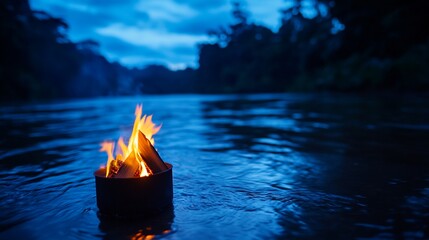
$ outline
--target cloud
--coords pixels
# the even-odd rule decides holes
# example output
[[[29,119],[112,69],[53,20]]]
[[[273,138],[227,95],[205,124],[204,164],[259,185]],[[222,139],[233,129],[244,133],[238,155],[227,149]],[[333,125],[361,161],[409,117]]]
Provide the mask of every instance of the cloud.
[[[102,51],[106,51],[112,54],[111,56],[115,56],[115,58],[119,58],[121,56],[127,56],[136,55],[144,57],[148,57],[153,56],[158,58],[162,58],[167,56],[163,53],[165,52],[155,50],[146,46],[140,46],[128,43],[122,40],[115,37],[102,37],[100,43],[100,47]]]
[[[80,4],[78,0],[71,3],[65,3],[48,0],[37,1],[38,5],[32,6],[36,9],[41,9],[46,11],[55,17],[63,18],[69,24],[69,32],[72,40],[78,41],[90,38],[95,38],[95,40],[99,40],[95,30],[100,27],[106,26],[116,22],[120,22],[126,24],[135,24],[140,22],[149,20],[149,16],[145,13],[140,11],[136,11],[126,6],[114,7],[111,5],[102,6],[96,5],[88,5]],[[123,10],[129,13],[127,14],[122,14]],[[135,2],[134,0],[128,2]]]
[[[186,65],[195,67],[197,62],[197,50],[196,45],[198,42],[207,41],[208,37],[205,35],[196,35],[173,33],[155,29],[144,29],[133,26],[127,26],[119,24],[114,24],[104,28],[97,29],[97,33],[110,40],[106,42],[102,42],[102,46],[105,45],[106,51],[109,59],[116,60],[129,66],[133,66],[144,65],[154,63],[163,64],[175,69],[184,68]]]
[[[213,0],[209,1],[193,0],[184,1],[178,0],[173,0],[177,3],[185,4],[185,5],[189,6],[194,9],[198,11],[206,10],[209,9],[220,8],[226,6],[224,5],[228,5],[228,1],[226,0]]]
[[[69,36],[74,41],[80,41],[86,39],[92,39],[100,43],[100,52],[111,60],[117,61],[129,66],[135,66],[147,64],[152,62],[165,64],[172,68],[181,68],[186,65],[196,66],[198,57],[197,43],[210,41],[207,32],[232,23],[233,19],[231,15],[231,0],[214,0],[210,1],[190,0],[161,0],[157,1],[145,0],[124,0],[120,1],[114,0],[78,0],[70,1],[48,0],[33,0],[30,5],[35,9],[46,11],[54,16],[63,18],[69,25]],[[245,6],[251,14],[251,21],[264,24],[274,29],[279,26],[280,10],[285,4],[284,0],[272,0],[268,1],[248,0]]]
[[[108,59],[112,61],[118,61],[128,66],[137,67],[141,67],[142,65],[153,64],[163,64],[168,66],[172,69],[182,69],[188,66],[196,67],[197,57],[197,51],[196,47],[175,46],[170,48],[166,51],[165,49],[161,50],[152,49],[146,46],[136,45],[128,43],[115,37],[103,37],[100,46],[101,50]]]
[[[94,31],[97,27],[103,26],[114,20],[115,22],[115,19],[108,15],[73,9],[55,5],[50,7],[51,11],[56,14],[53,16],[60,16],[65,19],[69,26],[69,34],[73,40],[79,40],[95,36]]]
[[[268,1],[252,0],[248,0],[247,7],[248,11],[251,13],[251,17],[254,22],[264,25],[272,29],[276,30],[280,27],[280,23],[281,14],[280,10],[285,8],[287,6],[287,2],[283,0],[272,0]]]
[[[196,62],[196,58],[195,53],[194,55],[186,56],[180,55],[182,56],[177,56],[177,58],[172,58],[168,59],[166,58],[150,57],[136,56],[138,55],[128,56],[123,56],[119,59],[122,63],[132,67],[141,67],[145,65],[158,64],[165,65],[171,69],[173,70],[184,69],[187,67],[196,67],[196,64],[192,64],[192,63]],[[191,64],[188,64],[188,62],[191,63]]]
[[[204,35],[194,35],[182,33],[173,33],[155,29],[145,29],[133,26],[128,26],[121,24],[113,24],[106,27],[96,29],[96,32],[101,35],[106,36],[115,37],[131,44],[150,47],[156,49],[166,48],[177,46],[185,46],[190,47],[195,46],[196,43],[209,40],[208,36]]]
[[[202,34],[206,35],[208,31],[213,30],[217,30],[221,26],[225,26],[231,23],[233,19],[232,18],[228,11],[224,10],[226,11],[221,11],[202,13],[192,18],[184,20],[178,23],[168,25],[168,29],[173,32],[185,33],[198,35]]]
[[[197,15],[197,11],[183,4],[179,4],[175,2],[170,0],[156,1],[147,1],[141,0],[136,6],[136,10],[140,11],[145,12],[149,15],[152,21],[163,21],[163,20],[172,22],[176,22],[180,21],[184,19],[191,18]]]

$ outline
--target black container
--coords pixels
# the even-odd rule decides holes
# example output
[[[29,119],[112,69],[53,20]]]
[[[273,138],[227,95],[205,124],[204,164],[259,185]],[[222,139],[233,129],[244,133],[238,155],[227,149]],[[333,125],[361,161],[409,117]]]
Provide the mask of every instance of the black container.
[[[96,186],[97,204],[100,216],[105,217],[130,218],[138,217],[138,218],[155,215],[172,206],[173,192],[172,164],[166,163],[169,169],[147,177],[133,178],[105,178],[105,169],[100,169],[94,172]]]

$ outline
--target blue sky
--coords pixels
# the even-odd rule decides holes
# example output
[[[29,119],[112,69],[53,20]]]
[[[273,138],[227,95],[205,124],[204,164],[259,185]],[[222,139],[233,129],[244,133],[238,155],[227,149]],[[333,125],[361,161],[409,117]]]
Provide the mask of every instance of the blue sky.
[[[69,37],[74,41],[93,39],[100,43],[100,52],[111,61],[118,61],[127,66],[142,66],[152,63],[163,64],[172,69],[181,69],[187,66],[197,67],[198,55],[197,43],[209,41],[207,34],[209,30],[216,29],[222,25],[226,25],[232,22],[231,11],[231,0],[186,0],[182,1],[176,0],[76,0],[72,1],[52,0],[31,0],[32,9],[46,11],[54,16],[63,18],[69,25]],[[286,8],[287,2],[283,0],[247,0],[244,5],[250,14],[250,21],[266,25],[276,31],[279,26],[280,16],[279,9]]]

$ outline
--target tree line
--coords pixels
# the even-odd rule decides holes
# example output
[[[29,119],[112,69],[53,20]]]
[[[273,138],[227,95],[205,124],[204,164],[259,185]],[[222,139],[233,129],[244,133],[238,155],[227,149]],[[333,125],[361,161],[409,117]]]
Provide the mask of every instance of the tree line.
[[[114,62],[110,62],[98,52],[98,43],[92,41],[72,42],[66,35],[68,25],[61,19],[53,17],[45,12],[32,10],[27,0],[5,0],[0,5],[0,100],[25,100],[124,95],[147,93],[159,94],[178,93],[239,93],[305,91],[428,91],[429,84],[429,29],[426,25],[429,20],[428,8],[429,2],[422,0],[382,0],[378,1],[364,0],[333,1],[327,0],[290,0],[290,6],[282,11],[281,27],[275,32],[265,26],[250,22],[248,13],[239,2],[233,4],[234,23],[209,32],[215,42],[199,44],[199,68],[172,71],[164,66],[152,65],[142,69],[130,69]]]
[[[269,92],[302,91],[418,91],[429,89],[429,71],[427,67],[429,63],[429,29],[427,25],[429,17],[426,10],[429,6],[429,2],[421,0],[402,1],[398,0],[382,0],[378,1],[364,0],[332,1],[328,0],[310,1],[293,0],[292,6],[282,11],[282,22],[278,32],[274,32],[265,26],[249,23],[248,15],[239,3],[235,3],[233,13],[236,23],[211,33],[218,39],[215,44],[204,44],[200,46],[198,77],[201,92]]]

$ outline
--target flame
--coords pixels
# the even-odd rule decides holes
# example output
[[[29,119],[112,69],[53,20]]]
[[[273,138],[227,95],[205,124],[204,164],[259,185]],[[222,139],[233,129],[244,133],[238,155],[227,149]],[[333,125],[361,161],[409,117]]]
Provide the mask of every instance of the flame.
[[[138,164],[139,168],[138,175],[141,177],[152,175],[151,170],[147,166],[144,160],[140,154],[138,148],[139,144],[138,135],[140,130],[153,146],[155,142],[153,136],[160,131],[161,125],[155,125],[152,121],[152,115],[146,116],[148,115],[142,115],[142,104],[136,106],[135,115],[135,119],[132,132],[127,146],[124,141],[124,140],[121,136],[117,142],[116,153],[116,157],[113,156],[113,151],[115,147],[115,143],[110,141],[106,141],[101,144],[100,152],[106,152],[108,156],[106,168],[106,177],[108,177],[112,171],[111,166],[113,160],[120,161],[120,165],[123,165],[127,161],[131,161],[126,163],[133,164]],[[132,162],[132,161],[136,161],[136,163]]]
[[[104,141],[106,142],[101,143],[101,147],[100,151],[104,151],[106,152],[108,156],[106,168],[106,178],[110,170],[111,161],[114,160],[113,154],[114,142]]]
[[[145,230],[147,231],[142,230],[142,229],[137,232],[137,233],[132,236],[131,235],[131,240],[148,240],[155,239],[157,236],[158,235],[153,234],[145,234],[146,231],[149,232],[153,229],[151,227],[147,227]],[[160,236],[165,235],[170,233],[172,231],[169,229],[165,229],[167,230],[162,231],[158,236]]]

